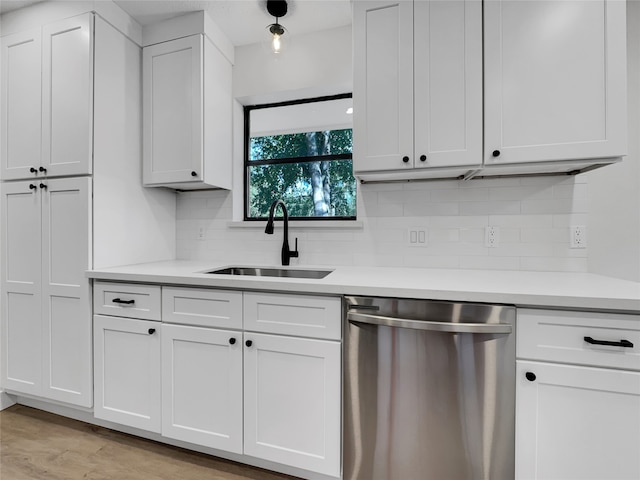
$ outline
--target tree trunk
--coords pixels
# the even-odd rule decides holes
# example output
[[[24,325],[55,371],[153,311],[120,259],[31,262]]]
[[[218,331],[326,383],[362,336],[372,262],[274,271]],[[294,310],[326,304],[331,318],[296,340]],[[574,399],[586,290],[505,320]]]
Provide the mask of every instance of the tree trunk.
[[[325,189],[328,188],[329,181],[328,176],[328,166],[323,168],[322,164],[324,164],[328,162],[315,161],[308,164],[308,169],[311,181],[314,210],[314,216],[329,216],[329,204],[328,197],[325,197]],[[318,146],[316,131],[306,133],[308,153],[311,156],[324,155],[327,150],[328,132],[325,132],[327,135],[323,135],[321,150]]]

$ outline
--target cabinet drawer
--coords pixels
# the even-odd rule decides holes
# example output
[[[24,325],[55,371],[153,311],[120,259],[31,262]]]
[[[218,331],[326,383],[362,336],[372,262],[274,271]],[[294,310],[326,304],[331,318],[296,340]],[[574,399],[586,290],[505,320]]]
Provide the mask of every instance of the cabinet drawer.
[[[96,281],[93,288],[94,296],[94,313],[115,316],[161,321],[161,287],[154,285],[142,285],[119,283],[104,282]]]
[[[517,326],[517,358],[627,369],[640,370],[640,315],[524,309],[518,309]],[[619,343],[627,345],[603,345],[597,343],[602,341]]]
[[[245,292],[244,297],[244,329],[252,331],[331,339],[341,339],[341,298],[301,295],[286,295]]]
[[[242,329],[242,292],[195,288],[163,287],[162,292],[162,301],[163,321],[166,322],[199,326],[238,329]]]

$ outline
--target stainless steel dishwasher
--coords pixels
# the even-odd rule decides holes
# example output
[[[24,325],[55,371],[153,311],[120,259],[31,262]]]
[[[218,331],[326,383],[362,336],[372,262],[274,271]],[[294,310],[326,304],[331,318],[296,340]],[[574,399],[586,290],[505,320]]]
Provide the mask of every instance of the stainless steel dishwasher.
[[[510,480],[514,478],[515,416],[515,307],[480,304],[349,296],[346,300],[344,418],[344,460],[343,479],[348,480]]]

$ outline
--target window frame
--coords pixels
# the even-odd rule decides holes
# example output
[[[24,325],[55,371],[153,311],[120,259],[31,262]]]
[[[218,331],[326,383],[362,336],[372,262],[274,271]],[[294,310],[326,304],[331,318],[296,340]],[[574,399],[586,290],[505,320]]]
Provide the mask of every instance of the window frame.
[[[249,199],[250,192],[249,183],[250,178],[249,171],[250,166],[271,165],[301,163],[308,163],[316,161],[345,160],[353,160],[353,153],[343,154],[326,155],[311,157],[292,157],[267,160],[256,160],[250,161],[250,141],[251,137],[250,124],[250,115],[253,110],[321,102],[349,98],[353,98],[352,92],[334,95],[306,98],[287,101],[243,106],[244,147],[243,184],[243,221],[248,222],[265,222],[268,217],[249,217],[250,204]],[[311,216],[307,217],[289,216],[289,221],[352,221],[357,220],[357,202],[356,204],[356,215],[350,216]],[[357,179],[355,179],[357,189]]]

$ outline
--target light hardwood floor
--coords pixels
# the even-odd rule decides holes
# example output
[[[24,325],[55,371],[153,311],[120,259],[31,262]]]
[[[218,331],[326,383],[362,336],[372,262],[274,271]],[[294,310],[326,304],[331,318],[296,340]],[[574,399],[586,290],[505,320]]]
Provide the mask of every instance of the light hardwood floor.
[[[286,476],[147,440],[70,419],[20,405],[14,405],[0,413],[0,480],[73,480],[78,479],[101,480],[291,480],[295,477]]]

